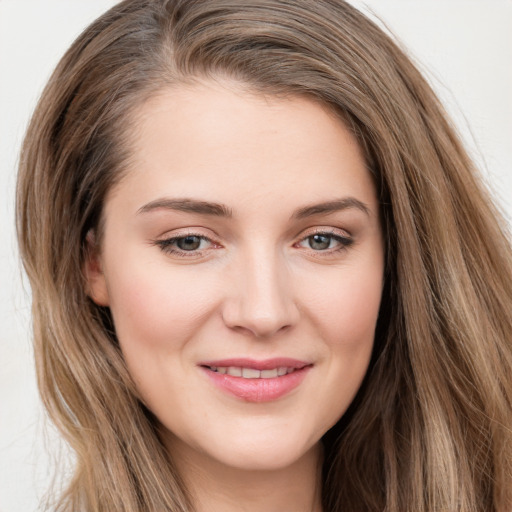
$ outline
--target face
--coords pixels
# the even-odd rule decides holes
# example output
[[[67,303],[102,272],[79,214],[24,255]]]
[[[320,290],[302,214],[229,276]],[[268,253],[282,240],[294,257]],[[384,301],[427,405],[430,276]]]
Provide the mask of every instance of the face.
[[[245,469],[278,469],[292,464],[316,447],[322,435],[343,415],[365,376],[371,354],[383,280],[383,244],[375,189],[357,142],[341,122],[323,106],[303,97],[275,98],[248,93],[234,83],[206,83],[169,89],[140,107],[132,137],[133,156],[127,174],[106,198],[102,244],[86,264],[90,295],[96,303],[110,307],[123,356],[144,402],[160,422],[168,448],[187,457]]]

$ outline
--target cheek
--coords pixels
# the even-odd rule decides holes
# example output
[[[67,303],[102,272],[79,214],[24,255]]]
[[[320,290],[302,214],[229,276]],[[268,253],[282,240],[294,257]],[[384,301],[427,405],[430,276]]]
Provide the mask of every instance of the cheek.
[[[144,264],[143,258],[137,258],[134,265],[125,260],[122,265],[116,265],[114,271],[109,274],[109,290],[110,306],[117,336],[125,361],[142,399],[151,410],[158,411],[163,402],[170,410],[178,406],[173,401],[175,396],[169,393],[170,388],[179,395],[187,396],[184,389],[180,394],[180,388],[184,386],[187,379],[176,381],[173,376],[182,374],[187,367],[186,362],[193,344],[188,343],[215,311],[218,300],[219,288],[218,284],[182,268],[172,268],[168,265],[157,265],[149,261]]]
[[[321,298],[317,296],[316,322],[317,328],[321,330],[325,345],[324,355],[327,362],[324,393],[318,395],[325,398],[324,411],[326,415],[326,427],[332,426],[345,411],[357,392],[366,373],[372,352],[382,290],[382,273],[378,264],[375,268],[357,269],[345,269],[339,279],[333,280]]]
[[[381,274],[368,271],[346,279],[343,288],[338,292],[337,313],[332,315],[336,320],[330,332],[331,349],[333,353],[333,371],[337,372],[337,378],[341,385],[352,387],[352,396],[356,393],[366,373],[374,345],[375,329],[379,311],[382,291],[382,281]]]
[[[330,279],[323,279],[323,287],[306,285],[309,293],[308,299],[310,314],[318,328],[323,332],[323,337],[333,349],[359,350],[361,345],[372,344],[380,303],[382,291],[382,273],[380,264],[373,267],[365,267],[361,268],[347,267],[333,274]]]
[[[142,351],[151,350],[166,351],[175,349],[185,343],[190,338],[197,327],[215,308],[219,287],[211,280],[203,279],[201,275],[192,272],[188,269],[178,269],[163,265],[145,264],[139,259],[136,265],[125,264],[116,266],[108,283],[109,289],[110,304],[117,335],[124,352],[137,350]]]
[[[382,281],[381,274],[373,275],[369,273],[354,276],[345,280],[343,287],[338,292],[338,298],[332,302],[337,304],[336,324],[339,330],[342,340],[350,341],[356,344],[355,349],[359,342],[365,343],[370,339],[372,343],[381,299],[382,289]]]

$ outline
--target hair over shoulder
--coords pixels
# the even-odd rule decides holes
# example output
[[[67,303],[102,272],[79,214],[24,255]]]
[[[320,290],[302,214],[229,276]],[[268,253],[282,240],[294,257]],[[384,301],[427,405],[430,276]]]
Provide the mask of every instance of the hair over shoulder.
[[[77,455],[73,479],[55,507],[60,511],[184,512],[192,509],[190,498],[160,440],[153,416],[142,404],[127,371],[107,308],[98,307],[89,299],[83,269],[90,229],[101,231],[102,210],[107,192],[121,179],[130,159],[129,135],[137,107],[164,88],[210,77],[226,76],[246,85],[249,90],[271,95],[306,95],[328,105],[357,136],[378,190],[386,248],[386,273],[373,356],[363,385],[344,417],[325,436],[323,501],[326,512],[416,511],[504,512],[512,509],[512,248],[507,229],[433,91],[401,49],[382,30],[343,0],[124,0],[90,25],[76,40],[60,62],[43,93],[28,130],[21,153],[17,197],[17,228],[22,257],[33,291],[34,339],[39,389],[47,411]]]

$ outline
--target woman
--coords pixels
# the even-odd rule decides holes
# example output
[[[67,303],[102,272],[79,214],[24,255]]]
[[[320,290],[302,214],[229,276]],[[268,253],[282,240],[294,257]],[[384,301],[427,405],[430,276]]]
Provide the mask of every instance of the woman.
[[[78,455],[75,475],[59,505],[61,510],[324,510],[507,511],[512,505],[511,352],[512,258],[510,245],[491,205],[432,91],[406,57],[375,25],[342,1],[128,1],[119,4],[87,29],[63,58],[43,95],[28,132],[22,154],[18,190],[18,230],[23,259],[32,285],[36,354],[41,393],[50,414]]]

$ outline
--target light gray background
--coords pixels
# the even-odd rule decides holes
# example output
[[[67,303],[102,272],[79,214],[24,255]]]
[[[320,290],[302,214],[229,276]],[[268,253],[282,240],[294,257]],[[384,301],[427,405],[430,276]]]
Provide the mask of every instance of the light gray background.
[[[53,455],[58,449],[57,438],[51,427],[46,426],[37,396],[30,341],[29,291],[22,279],[17,257],[13,224],[15,173],[19,147],[28,119],[45,82],[63,52],[86,25],[116,2],[109,0],[0,0],[0,359],[0,512],[28,512],[36,510],[38,501],[49,484],[53,465],[43,445],[48,444]],[[364,2],[353,0],[353,4],[367,11],[372,9],[401,40],[426,74],[456,122],[470,152],[480,166],[487,181],[510,220],[512,210],[512,0],[370,0]]]

